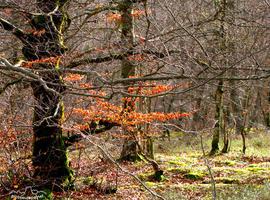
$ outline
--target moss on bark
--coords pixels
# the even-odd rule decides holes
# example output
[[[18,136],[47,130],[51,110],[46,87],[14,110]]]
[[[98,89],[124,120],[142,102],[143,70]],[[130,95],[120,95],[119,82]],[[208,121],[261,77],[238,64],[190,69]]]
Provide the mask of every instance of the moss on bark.
[[[63,6],[67,1],[53,0],[38,0],[37,3],[38,8],[44,12],[44,15],[33,15],[30,22],[31,26],[37,31],[42,31],[45,33],[39,34],[28,33],[26,41],[22,50],[23,54],[28,61],[39,60],[55,57],[55,61],[46,63],[37,63],[37,68],[55,69],[55,71],[49,72],[44,72],[39,74],[42,80],[46,82],[46,86],[41,82],[37,80],[32,82],[31,85],[36,102],[33,120],[33,130],[34,134],[33,141],[33,151],[32,162],[34,169],[34,177],[39,181],[42,186],[52,190],[62,189],[71,186],[73,181],[73,173],[70,167],[67,151],[62,133],[62,124],[64,116],[64,107],[62,99],[62,95],[65,89],[61,75],[59,71],[60,65],[60,58],[66,49],[62,36],[64,30],[66,30],[69,23],[68,14],[64,11]],[[57,10],[54,9],[58,6]]]

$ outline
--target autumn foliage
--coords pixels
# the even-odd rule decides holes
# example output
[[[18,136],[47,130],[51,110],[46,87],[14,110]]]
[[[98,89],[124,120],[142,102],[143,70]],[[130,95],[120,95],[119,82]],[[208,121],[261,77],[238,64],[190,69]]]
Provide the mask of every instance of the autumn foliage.
[[[168,91],[172,90],[175,86],[151,84],[145,84],[142,86],[129,87],[127,92],[131,95],[122,98],[122,105],[117,105],[110,102],[101,98],[91,98],[91,105],[87,109],[79,108],[74,108],[73,113],[78,116],[82,118],[82,123],[74,126],[82,131],[89,128],[88,124],[93,121],[97,123],[102,120],[112,124],[116,124],[121,127],[130,130],[135,130],[138,125],[149,124],[156,122],[164,122],[170,120],[180,119],[181,118],[190,116],[190,113],[170,112],[172,113],[155,112],[145,113],[137,111],[136,107],[140,102],[144,98],[150,95],[159,94]],[[105,92],[96,92],[89,89],[89,94],[105,95]],[[131,96],[133,95],[141,95],[142,97]]]
[[[106,17],[108,22],[110,22],[121,23],[122,21],[122,19],[121,14],[117,13],[108,13]],[[137,9],[139,10],[133,10],[131,14],[131,15],[134,19],[138,19],[143,16],[145,15],[145,10],[141,10]]]
[[[56,64],[59,60],[61,57],[59,56],[57,57],[52,57],[40,59],[35,60],[31,61],[26,61],[22,63],[22,67],[27,68],[32,68],[34,64]]]

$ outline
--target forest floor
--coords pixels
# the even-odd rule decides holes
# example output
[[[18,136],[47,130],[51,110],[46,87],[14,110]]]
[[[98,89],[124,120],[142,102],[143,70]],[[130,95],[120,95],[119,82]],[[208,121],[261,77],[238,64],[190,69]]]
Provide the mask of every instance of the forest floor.
[[[151,175],[153,172],[151,165],[145,161],[133,163],[121,163],[120,166],[133,174],[138,176],[147,187],[161,195],[166,199],[171,200],[192,199],[212,199],[214,191],[213,187],[215,184],[216,199],[227,200],[270,200],[270,134],[265,132],[256,130],[248,134],[247,139],[247,151],[245,156],[241,152],[241,137],[231,137],[230,152],[226,154],[218,154],[214,156],[203,156],[201,145],[201,138],[198,136],[189,136],[178,133],[172,134],[169,141],[168,138],[155,140],[155,158],[164,171],[164,176],[160,182],[154,181]],[[75,172],[75,189],[67,192],[54,193],[54,199],[97,199],[134,200],[155,199],[141,184],[132,177],[120,170],[113,164],[104,159],[101,154],[97,155],[96,151],[93,147],[70,150],[70,157],[73,161],[71,163]],[[205,153],[210,151],[211,136],[203,136],[203,143]],[[117,151],[114,144],[111,150],[109,147],[109,151],[119,155],[119,144]],[[104,194],[111,192],[107,189],[117,186],[117,192],[113,194]],[[209,167],[215,181],[213,182],[209,173]]]
[[[173,133],[169,141],[168,138],[155,140],[155,158],[164,171],[164,176],[161,182],[154,181],[151,176],[153,172],[151,165],[144,161],[133,163],[122,163],[121,166],[133,174],[137,175],[149,188],[169,200],[194,199],[213,199],[213,182],[209,173],[208,165],[215,181],[217,199],[232,200],[242,199],[249,200],[270,200],[270,134],[263,131],[256,130],[247,134],[247,151],[244,156],[241,152],[242,144],[241,137],[231,137],[230,152],[226,154],[220,154],[213,156],[203,156],[201,145],[201,137],[197,136],[188,136],[181,133]],[[77,192],[69,192],[70,197],[74,199],[119,199],[128,200],[155,199],[138,182],[105,160],[90,158],[83,158],[82,154],[80,166],[76,164],[73,167],[79,171],[77,182]],[[115,186],[116,182],[115,177],[118,173],[117,192],[113,194],[104,195],[105,187],[110,186]],[[204,148],[206,153],[210,151],[211,137],[205,135],[203,141]],[[93,174],[100,183],[100,193],[91,187]],[[96,162],[89,163],[90,160],[96,160]],[[89,152],[88,156],[92,154]]]

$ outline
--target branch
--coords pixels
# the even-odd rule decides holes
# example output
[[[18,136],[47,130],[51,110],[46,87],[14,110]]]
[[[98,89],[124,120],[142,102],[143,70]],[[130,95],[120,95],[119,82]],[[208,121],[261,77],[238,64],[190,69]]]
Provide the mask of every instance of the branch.
[[[25,33],[24,32],[24,31],[20,29],[11,23],[2,18],[0,18],[0,24],[3,28],[4,30],[12,32],[13,36],[14,35],[23,42],[25,42],[27,38],[27,34]]]
[[[65,67],[69,68],[73,68],[78,66],[87,64],[92,63],[101,63],[110,61],[115,60],[120,60],[124,58],[124,56],[129,55],[127,54],[110,54],[112,55],[107,55],[99,57],[93,58],[84,58],[84,59],[72,62],[68,65]]]
[[[89,128],[81,132],[83,133],[83,134],[88,135],[98,134],[109,130],[116,126],[120,126],[120,124],[112,122],[110,122],[105,120],[101,120],[97,123],[94,121],[93,121],[89,124]],[[66,147],[70,146],[75,143],[78,142],[83,139],[82,134],[75,134],[75,135],[70,136],[65,139],[65,143]],[[103,127],[98,127],[101,126]]]
[[[9,87],[18,83],[22,81],[22,78],[18,78],[20,79],[17,79],[13,81],[7,83],[1,88],[0,89],[0,95]]]
[[[99,7],[92,9],[87,9],[83,14],[75,16],[72,20],[77,19],[75,18],[80,18],[82,16],[86,14],[87,15],[81,24],[78,26],[76,31],[68,37],[67,36],[66,40],[72,39],[77,33],[81,31],[84,25],[88,22],[89,18],[91,18],[91,17],[100,13],[104,11],[111,10],[117,10],[118,8],[112,5],[106,5],[104,6]]]
[[[0,69],[6,70],[10,71],[10,70],[18,73],[22,75],[27,78],[31,78],[29,79],[39,81],[44,88],[46,90],[53,93],[54,94],[62,96],[61,95],[61,94],[55,90],[48,87],[47,83],[41,77],[29,70],[23,68],[18,65],[12,65],[9,61],[5,59],[0,57]]]
[[[148,50],[143,50],[141,51],[128,51],[124,53],[113,54],[100,56],[101,57],[90,58],[86,58],[76,61],[72,62],[65,67],[68,68],[73,68],[81,65],[93,63],[101,63],[110,61],[115,60],[121,60],[124,58],[125,58],[130,55],[147,54],[155,56],[157,58],[163,58],[171,55],[172,54],[178,53],[181,51],[173,50],[169,51],[165,53],[156,51]]]

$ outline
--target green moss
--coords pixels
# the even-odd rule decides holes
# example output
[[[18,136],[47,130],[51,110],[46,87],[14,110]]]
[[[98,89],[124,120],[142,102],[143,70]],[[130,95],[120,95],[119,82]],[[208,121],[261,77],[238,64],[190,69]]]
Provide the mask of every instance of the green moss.
[[[186,166],[187,164],[183,162],[176,160],[172,160],[167,162],[170,164],[181,166]]]
[[[148,181],[144,183],[149,187],[154,187],[158,186],[158,184],[154,182],[153,182]]]
[[[138,177],[143,181],[147,181],[149,176],[152,174],[148,172],[144,173],[138,174]]]
[[[52,191],[48,189],[44,189],[43,191],[42,189],[42,193],[38,196],[41,196],[37,199],[42,200],[53,200],[53,195]]]
[[[258,165],[256,164],[251,164],[247,167],[252,168],[258,167]]]
[[[238,184],[241,182],[239,180],[235,178],[225,177],[217,177],[219,178],[215,178],[216,183],[232,184]]]
[[[160,182],[168,180],[163,174],[164,173],[160,174],[159,173],[157,174],[150,172],[146,172],[148,173],[142,173],[137,176],[143,181],[154,181],[152,182],[156,181]]]
[[[231,160],[226,160],[224,163],[225,165],[230,166],[235,166],[236,164],[236,162]]]
[[[172,173],[179,174],[185,174],[190,172],[190,169],[186,168],[168,168],[167,171]]]
[[[204,179],[202,178],[206,175],[204,173],[198,172],[190,172],[184,175],[184,177],[188,179],[195,180],[199,180]]]
[[[242,168],[237,168],[235,169],[231,169],[231,172],[233,172],[237,174],[238,175],[247,175],[245,174],[249,173],[246,169]]]
[[[94,182],[94,178],[91,176],[89,176],[83,179],[83,183],[86,185],[92,185]]]
[[[184,133],[182,132],[171,132],[170,135],[171,138],[176,138],[185,136],[184,135]]]
[[[234,166],[238,163],[236,161],[230,160],[219,160],[215,162],[222,165],[230,166]]]
[[[250,165],[246,168],[248,171],[255,172],[260,172],[265,170],[265,168],[257,167],[259,166]]]

